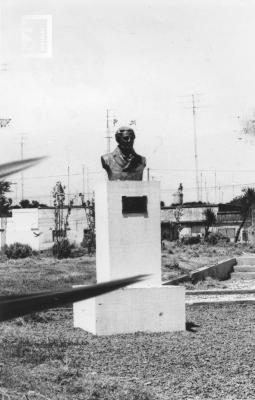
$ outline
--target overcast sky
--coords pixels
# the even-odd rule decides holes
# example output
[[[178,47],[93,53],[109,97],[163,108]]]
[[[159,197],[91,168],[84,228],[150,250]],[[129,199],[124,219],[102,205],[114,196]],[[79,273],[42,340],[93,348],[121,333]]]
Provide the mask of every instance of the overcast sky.
[[[255,183],[255,141],[252,136],[245,137],[240,134],[242,120],[253,117],[255,108],[255,59],[253,42],[255,35],[255,1],[156,0],[150,1],[58,0],[1,0],[1,27],[0,118],[13,118],[9,127],[0,129],[1,144],[0,149],[1,163],[20,158],[20,139],[24,134],[24,157],[50,155],[47,161],[25,173],[25,196],[47,202],[53,186],[59,177],[66,185],[68,164],[70,169],[70,192],[75,193],[83,190],[82,165],[85,172],[85,190],[92,190],[96,182],[105,178],[100,163],[100,155],[106,152],[106,108],[111,109],[110,116],[117,118],[120,125],[128,124],[130,120],[136,120],[136,152],[146,156],[151,178],[161,180],[162,198],[169,205],[172,200],[172,193],[182,181],[185,201],[196,200],[193,121],[191,95],[195,93],[199,179],[203,182],[203,200],[225,201],[240,193],[243,184]],[[49,37],[43,46],[37,36],[44,33],[46,28]],[[17,193],[20,197],[20,176],[14,176],[13,181],[17,182]],[[37,57],[44,45],[50,53]],[[46,25],[41,25],[40,18],[47,19]],[[110,147],[116,147],[113,139]],[[31,22],[31,17],[40,19]],[[36,54],[30,54],[31,47]],[[52,26],[52,43],[50,31]]]

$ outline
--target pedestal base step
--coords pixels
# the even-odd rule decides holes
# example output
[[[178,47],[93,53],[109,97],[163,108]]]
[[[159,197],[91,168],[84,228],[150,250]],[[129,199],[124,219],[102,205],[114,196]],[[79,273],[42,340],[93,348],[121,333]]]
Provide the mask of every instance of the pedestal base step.
[[[160,332],[185,331],[185,291],[184,287],[179,287],[161,286],[159,287],[131,287],[122,289],[103,295],[87,300],[74,303],[73,309],[74,319],[74,327],[78,327],[97,335],[105,335],[134,333],[139,331],[144,332]]]

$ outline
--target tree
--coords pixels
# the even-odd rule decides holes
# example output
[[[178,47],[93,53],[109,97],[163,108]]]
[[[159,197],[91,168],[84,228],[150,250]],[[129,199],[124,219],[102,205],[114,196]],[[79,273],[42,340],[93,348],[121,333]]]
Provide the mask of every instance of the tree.
[[[216,222],[216,216],[214,212],[211,208],[207,208],[203,213],[205,217],[205,235],[204,239],[206,240],[208,236],[210,227],[212,227]]]
[[[52,193],[54,200],[55,227],[53,234],[54,238],[53,253],[55,255],[59,258],[67,258],[71,253],[71,245],[67,237],[67,231],[69,228],[69,224],[68,220],[73,206],[73,200],[70,200],[67,208],[67,212],[65,218],[64,216],[65,188],[59,180],[54,187]]]
[[[180,221],[182,216],[183,216],[183,212],[184,213],[182,205],[177,205],[174,211],[174,216],[176,221],[176,225],[178,234],[178,238],[179,240],[181,229],[182,231],[183,227]]]
[[[1,182],[0,180],[0,215],[7,214],[12,203],[12,199],[7,197],[6,194],[10,192],[11,192],[11,182],[2,180]]]
[[[243,195],[236,198],[236,202],[240,207],[240,211],[242,218],[242,220],[235,237],[235,243],[238,241],[241,230],[243,227],[248,217],[250,212],[253,205],[255,205],[255,189],[253,188],[246,188],[242,190],[243,194]]]
[[[21,200],[19,204],[20,204],[21,208],[30,208],[30,201],[28,199],[25,199]]]
[[[20,204],[19,202],[21,208],[33,208],[44,207],[48,207],[44,204],[40,204],[39,201],[35,200],[32,200],[30,203],[30,200],[26,199],[24,199],[20,201]]]

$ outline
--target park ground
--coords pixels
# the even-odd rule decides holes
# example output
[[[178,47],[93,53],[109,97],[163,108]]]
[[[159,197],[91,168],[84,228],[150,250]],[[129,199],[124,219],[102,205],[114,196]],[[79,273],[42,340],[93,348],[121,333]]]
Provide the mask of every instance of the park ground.
[[[253,305],[242,304],[217,305],[206,305],[186,306],[186,320],[199,326],[196,332],[163,333],[157,334],[142,333],[104,337],[97,337],[72,326],[72,308],[68,306],[61,308],[16,319],[0,324],[0,395],[6,393],[13,399],[47,399],[70,399],[141,400],[166,399],[255,399],[255,373],[254,354],[255,314]],[[66,288],[78,283],[95,283],[95,257],[84,256],[62,260],[58,260],[40,255],[28,259],[4,261],[0,262],[0,282],[1,294],[25,293],[36,291]],[[164,280],[188,270],[253,251],[252,247],[239,245],[211,246],[203,245],[181,246],[171,243],[162,255],[162,276]]]

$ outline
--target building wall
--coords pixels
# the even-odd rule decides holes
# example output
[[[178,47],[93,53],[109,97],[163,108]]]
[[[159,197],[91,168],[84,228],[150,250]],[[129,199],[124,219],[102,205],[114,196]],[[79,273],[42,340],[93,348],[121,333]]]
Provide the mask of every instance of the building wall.
[[[36,208],[26,209],[12,209],[12,217],[7,219],[6,234],[6,244],[9,245],[13,243],[18,242],[25,244],[29,244],[34,250],[39,250],[39,242],[40,244],[39,238],[33,233],[38,231],[39,227],[38,226],[38,209]]]
[[[183,207],[182,212],[183,210],[183,214],[180,219],[180,222],[201,222],[205,220],[204,213],[204,211],[208,208],[212,209],[217,216],[218,208],[218,206],[209,206],[207,207]],[[175,207],[171,208],[165,208],[161,209],[161,221],[164,222],[168,221],[172,222],[176,222],[176,219],[174,215]]]
[[[68,232],[68,238],[71,242],[77,244],[75,245],[80,245],[83,239],[83,235],[84,229],[87,229],[88,227],[84,208],[80,207],[81,208],[73,208],[70,215],[69,220],[69,226],[70,230]]]
[[[8,218],[6,230],[6,244],[11,244],[15,242],[19,242],[25,244],[29,244],[33,249],[38,251],[47,249],[53,247],[53,232],[55,228],[55,223],[54,208],[45,208],[40,209],[34,208],[14,209],[13,212],[12,218]],[[67,232],[67,238],[73,243],[77,245],[81,244],[83,237],[83,230],[87,228],[87,223],[84,209],[81,207],[77,208],[73,208],[69,217],[69,228]],[[67,209],[64,209],[64,218],[66,217]]]
[[[52,208],[47,208],[43,209],[39,209],[38,216],[38,226],[39,242],[39,246],[40,250],[44,250],[52,247],[54,243],[53,240],[53,231],[55,226],[55,222],[54,209]]]
[[[204,210],[208,208],[212,209],[217,217],[217,225],[209,228],[211,232],[220,232],[225,236],[229,237],[231,242],[234,242],[235,236],[241,222],[240,212],[236,211],[224,211],[218,212],[219,208],[218,206],[199,207],[187,207],[183,206],[183,214],[179,221],[183,224],[183,228],[180,233],[180,237],[185,236],[195,236],[199,234],[203,235],[205,231],[203,224],[204,219]],[[249,218],[240,233],[239,242],[243,243],[248,242],[255,244],[255,208],[252,214],[252,218]],[[161,224],[165,224],[168,222],[177,222],[174,215],[175,207],[171,207],[169,208],[161,209]]]

